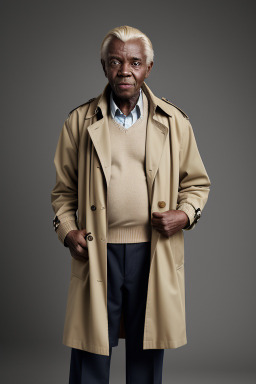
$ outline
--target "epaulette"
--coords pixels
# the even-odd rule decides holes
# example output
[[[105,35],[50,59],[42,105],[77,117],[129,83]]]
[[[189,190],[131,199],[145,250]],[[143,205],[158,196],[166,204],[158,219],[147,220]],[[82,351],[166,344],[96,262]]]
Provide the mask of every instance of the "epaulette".
[[[84,103],[76,107],[69,112],[68,117],[69,117],[72,112],[78,108],[91,102],[94,100],[95,100],[95,98],[91,98],[91,99]]]
[[[162,100],[168,103],[178,109],[183,115],[186,119],[190,119],[189,118],[185,112],[183,111],[178,107],[172,103],[167,99],[163,97],[162,96]]]

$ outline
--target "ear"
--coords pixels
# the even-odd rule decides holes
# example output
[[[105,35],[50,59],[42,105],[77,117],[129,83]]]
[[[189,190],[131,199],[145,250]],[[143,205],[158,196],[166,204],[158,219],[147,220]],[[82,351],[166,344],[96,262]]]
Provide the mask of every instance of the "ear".
[[[106,78],[107,76],[107,74],[105,64],[105,62],[102,58],[101,61],[102,66],[105,76]]]
[[[153,61],[151,62],[150,63],[147,67],[147,70],[145,78],[148,78],[149,75],[153,66]]]

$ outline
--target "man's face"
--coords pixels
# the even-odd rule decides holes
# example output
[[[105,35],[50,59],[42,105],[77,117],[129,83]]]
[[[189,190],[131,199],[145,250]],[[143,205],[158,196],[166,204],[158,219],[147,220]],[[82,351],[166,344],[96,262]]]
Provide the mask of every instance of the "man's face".
[[[143,42],[139,39],[135,39],[123,42],[117,38],[113,38],[108,47],[106,58],[106,62],[102,60],[102,64],[105,75],[107,77],[113,91],[117,98],[125,100],[133,99],[138,97],[140,88],[145,78],[147,78],[153,65],[152,61],[148,66],[146,63],[146,56],[144,52],[144,47]]]

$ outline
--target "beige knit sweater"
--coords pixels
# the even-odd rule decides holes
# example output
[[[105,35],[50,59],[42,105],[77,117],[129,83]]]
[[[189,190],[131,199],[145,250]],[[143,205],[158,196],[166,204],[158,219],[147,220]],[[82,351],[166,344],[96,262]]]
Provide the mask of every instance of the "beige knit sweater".
[[[108,219],[108,232],[107,243],[133,243],[150,241],[151,237],[150,210],[146,177],[145,170],[145,155],[146,133],[148,114],[148,100],[143,92],[143,114],[132,126],[127,129],[118,123],[109,114],[109,129],[111,145],[112,162],[111,167],[111,177],[108,192],[108,209],[107,213]]]

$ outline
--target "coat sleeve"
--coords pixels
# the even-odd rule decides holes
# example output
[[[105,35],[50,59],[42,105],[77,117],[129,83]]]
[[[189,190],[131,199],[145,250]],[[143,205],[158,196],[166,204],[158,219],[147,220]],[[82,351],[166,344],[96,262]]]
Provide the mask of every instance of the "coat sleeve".
[[[211,183],[201,158],[191,124],[188,119],[184,127],[180,152],[179,186],[177,208],[178,210],[182,210],[189,216],[189,225],[183,229],[189,230],[195,228],[194,214],[195,216],[195,210],[199,208],[202,211],[207,201],[210,190]]]
[[[69,231],[78,229],[76,213],[78,206],[78,148],[69,125],[69,117],[65,122],[61,131],[57,145],[54,160],[56,171],[56,183],[51,193],[51,201],[52,207],[55,213],[54,224],[55,230],[57,233],[59,239],[65,247],[66,245],[64,241],[66,236]]]

